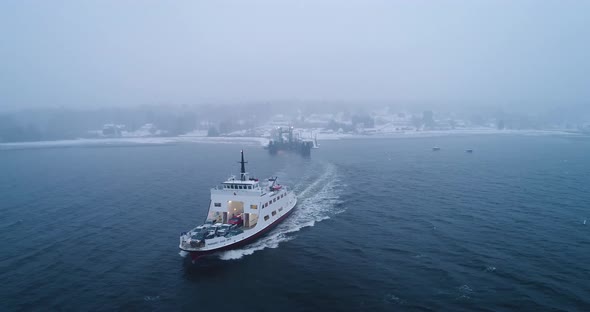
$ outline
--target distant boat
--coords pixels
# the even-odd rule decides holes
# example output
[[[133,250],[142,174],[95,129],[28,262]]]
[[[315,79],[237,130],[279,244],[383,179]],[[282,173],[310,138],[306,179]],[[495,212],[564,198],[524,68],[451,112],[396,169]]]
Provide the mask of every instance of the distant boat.
[[[439,147],[434,147],[433,146],[432,151],[440,151],[441,148]]]
[[[314,149],[318,149],[319,147],[319,145],[317,141],[317,135],[316,133],[313,141],[313,145],[312,148]]]
[[[473,153],[473,149],[468,149],[464,152],[469,153]]]
[[[276,154],[280,151],[289,151],[298,153],[304,156],[310,156],[312,147],[313,147],[314,143],[312,140],[305,140],[300,137],[295,137],[293,133],[293,127],[289,127],[287,131],[284,131],[281,127],[277,127],[277,132],[274,136],[265,147],[271,154]],[[285,139],[284,134],[288,135]]]

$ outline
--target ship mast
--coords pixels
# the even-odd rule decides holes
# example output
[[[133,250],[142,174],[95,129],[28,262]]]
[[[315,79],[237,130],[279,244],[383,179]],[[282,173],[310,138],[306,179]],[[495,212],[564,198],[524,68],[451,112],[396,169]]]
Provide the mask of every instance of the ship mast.
[[[246,176],[245,165],[247,162],[244,161],[244,154],[242,149],[241,151],[241,161],[239,163],[241,164],[240,179],[241,181],[245,181],[246,180]]]

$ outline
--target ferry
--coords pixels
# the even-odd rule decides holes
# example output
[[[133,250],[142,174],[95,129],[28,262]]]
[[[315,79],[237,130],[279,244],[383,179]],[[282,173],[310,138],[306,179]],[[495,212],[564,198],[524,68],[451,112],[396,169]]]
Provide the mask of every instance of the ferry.
[[[293,133],[294,129],[293,127],[289,127],[286,131],[279,127],[273,133],[270,140],[268,144],[265,148],[272,154],[276,154],[281,151],[295,152],[303,156],[307,157],[311,155],[311,150],[314,145],[314,141],[301,138],[301,135],[297,136]]]
[[[184,251],[190,253],[193,262],[201,257],[222,251],[236,248],[250,243],[283,221],[294,209],[297,203],[297,198],[294,192],[277,183],[277,177],[270,178],[264,182],[249,176],[245,169],[244,154],[241,150],[241,167],[239,178],[232,176],[220,185],[212,189],[208,214],[204,223],[187,232],[181,233],[179,248]]]

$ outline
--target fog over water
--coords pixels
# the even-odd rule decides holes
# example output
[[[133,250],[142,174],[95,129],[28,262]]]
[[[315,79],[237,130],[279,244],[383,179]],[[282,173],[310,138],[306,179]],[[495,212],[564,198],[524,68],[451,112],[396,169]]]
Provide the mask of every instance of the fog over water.
[[[580,110],[588,106],[590,37],[590,2],[582,1],[256,1],[92,1],[1,1],[0,13],[0,109],[4,111],[25,108],[60,107],[84,109],[102,107],[134,107],[140,105],[184,105],[295,102],[367,104],[380,103],[427,107],[436,110],[451,108],[496,107],[518,111],[561,109]]]
[[[187,311],[444,311],[590,311],[590,213],[590,1],[577,0],[174,0],[0,0],[0,282],[0,311],[60,310]]]

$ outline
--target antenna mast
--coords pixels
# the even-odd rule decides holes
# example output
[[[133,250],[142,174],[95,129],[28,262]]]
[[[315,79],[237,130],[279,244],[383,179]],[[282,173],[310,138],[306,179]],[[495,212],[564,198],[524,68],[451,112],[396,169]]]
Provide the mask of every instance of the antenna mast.
[[[245,165],[247,162],[244,161],[244,154],[242,149],[241,151],[241,161],[239,162],[241,165],[240,177],[241,181],[245,181],[246,180],[246,176]]]

